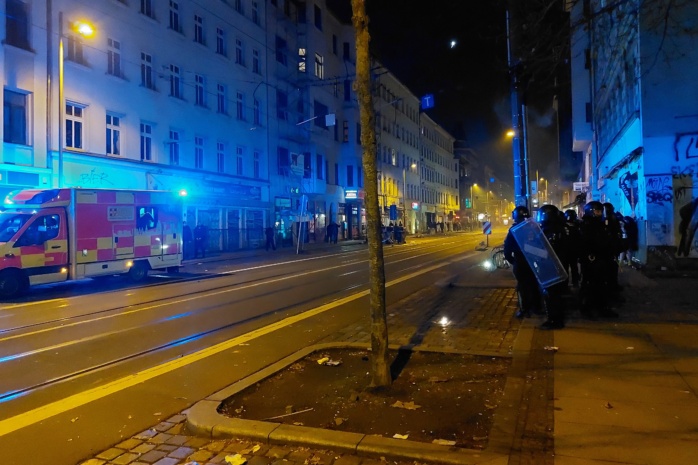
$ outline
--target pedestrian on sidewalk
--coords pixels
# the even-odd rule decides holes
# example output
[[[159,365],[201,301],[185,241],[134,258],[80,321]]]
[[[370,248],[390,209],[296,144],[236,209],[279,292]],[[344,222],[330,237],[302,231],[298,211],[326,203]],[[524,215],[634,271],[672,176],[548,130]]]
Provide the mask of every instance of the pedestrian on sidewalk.
[[[513,234],[510,229],[504,241],[504,254],[505,258],[512,266],[513,273],[517,282],[517,290],[519,305],[519,309],[516,314],[517,318],[521,318],[530,317],[533,312],[537,314],[541,312],[542,300],[540,289],[537,280]],[[517,206],[512,213],[513,227],[525,221],[530,215],[528,208],[524,206]]]
[[[194,229],[193,233],[194,237],[194,258],[198,258],[199,251],[201,253],[201,257],[205,259],[206,248],[206,244],[208,237],[207,228],[203,224],[199,223]]]
[[[265,246],[265,250],[268,251],[270,247],[275,251],[276,250],[275,241],[275,229],[271,226],[270,226],[265,229],[266,242]]]
[[[187,259],[191,258],[192,253],[193,239],[193,234],[190,226],[185,222],[183,224],[183,231],[182,235],[183,241],[183,259]]]

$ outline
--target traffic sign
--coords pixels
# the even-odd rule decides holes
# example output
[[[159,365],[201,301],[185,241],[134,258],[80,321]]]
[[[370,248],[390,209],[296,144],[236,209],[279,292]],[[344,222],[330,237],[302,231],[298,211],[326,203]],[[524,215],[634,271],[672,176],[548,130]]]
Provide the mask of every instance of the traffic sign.
[[[487,221],[483,223],[483,234],[490,235],[492,232],[491,226],[491,222]]]

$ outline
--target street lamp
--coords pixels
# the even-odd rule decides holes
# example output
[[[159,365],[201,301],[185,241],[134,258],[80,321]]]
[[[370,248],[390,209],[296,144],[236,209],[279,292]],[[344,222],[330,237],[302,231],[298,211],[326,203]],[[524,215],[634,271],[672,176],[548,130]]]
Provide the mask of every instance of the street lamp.
[[[64,46],[63,23],[63,12],[59,12],[58,17],[58,29],[59,45],[58,49],[59,85],[58,94],[59,104],[58,113],[59,111],[58,144],[58,188],[63,187],[63,146],[65,142],[64,138],[65,124],[65,116],[66,106],[64,92]],[[85,37],[91,37],[94,33],[94,29],[90,24],[78,21],[70,24],[72,30]]]

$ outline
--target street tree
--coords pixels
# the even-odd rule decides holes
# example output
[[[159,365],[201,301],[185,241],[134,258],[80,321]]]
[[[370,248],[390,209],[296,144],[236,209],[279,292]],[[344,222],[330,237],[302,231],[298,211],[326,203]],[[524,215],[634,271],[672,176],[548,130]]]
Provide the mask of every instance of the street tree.
[[[375,123],[375,116],[371,89],[370,60],[369,48],[370,38],[368,27],[369,21],[365,7],[365,0],[352,0],[352,21],[355,31],[356,55],[356,77],[355,86],[359,104],[361,132],[362,162],[365,175],[365,200],[367,223],[367,236],[369,255],[371,338],[372,387],[390,386],[392,380],[389,367],[388,350],[388,337],[385,293],[385,275],[379,204],[378,199]]]

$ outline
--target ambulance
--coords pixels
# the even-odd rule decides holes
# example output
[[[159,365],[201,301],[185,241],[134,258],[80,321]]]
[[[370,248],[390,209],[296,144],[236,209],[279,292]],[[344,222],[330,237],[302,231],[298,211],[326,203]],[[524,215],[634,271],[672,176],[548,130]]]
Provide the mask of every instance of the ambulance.
[[[177,272],[182,260],[182,204],[180,195],[164,191],[141,191],[71,188],[55,189],[34,189],[11,192],[5,199],[0,217],[0,297],[11,297],[26,290],[32,285],[52,283],[121,274],[127,275],[135,281],[144,280],[149,270]]]

